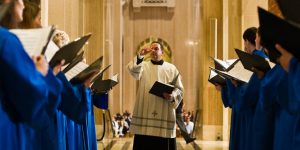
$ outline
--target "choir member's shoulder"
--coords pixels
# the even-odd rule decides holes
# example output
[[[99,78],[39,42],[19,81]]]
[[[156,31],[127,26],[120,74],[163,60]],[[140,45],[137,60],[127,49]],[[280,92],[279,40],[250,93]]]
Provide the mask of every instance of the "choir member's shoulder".
[[[0,39],[1,41],[9,39],[18,39],[17,36],[10,32],[8,32],[10,31],[4,28],[0,27],[0,36],[1,34]]]

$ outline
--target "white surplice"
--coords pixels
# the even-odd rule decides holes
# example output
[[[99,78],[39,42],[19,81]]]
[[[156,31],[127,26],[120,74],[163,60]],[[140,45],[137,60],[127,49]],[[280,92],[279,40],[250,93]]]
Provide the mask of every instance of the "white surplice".
[[[172,64],[165,62],[161,65],[155,65],[150,61],[144,61],[137,65],[137,57],[127,65],[127,67],[130,73],[135,79],[139,80],[137,96],[135,103],[130,130],[132,134],[155,136],[167,138],[176,138],[176,121],[175,110],[181,101],[183,97],[183,85],[181,81],[181,77],[178,78],[175,85],[175,89],[172,94],[175,100],[170,101],[154,95],[150,94],[149,91],[156,80],[165,83],[169,83],[173,81],[179,73],[176,67]]]

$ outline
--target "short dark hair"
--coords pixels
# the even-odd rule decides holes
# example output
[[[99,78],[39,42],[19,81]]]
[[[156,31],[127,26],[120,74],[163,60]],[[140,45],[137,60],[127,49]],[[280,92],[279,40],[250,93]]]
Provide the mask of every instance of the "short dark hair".
[[[151,42],[151,45],[155,43],[160,45],[162,51],[164,51],[164,48],[162,43],[158,41],[155,41]]]
[[[247,29],[246,29],[243,34],[243,38],[246,42],[247,39],[251,44],[255,45],[255,41],[256,37],[257,29],[256,27],[251,27]]]

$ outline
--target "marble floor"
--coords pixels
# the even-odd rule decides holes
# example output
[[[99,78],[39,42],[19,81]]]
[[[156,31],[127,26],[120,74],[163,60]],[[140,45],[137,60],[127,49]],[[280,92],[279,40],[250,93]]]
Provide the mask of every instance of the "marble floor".
[[[177,141],[177,150],[228,150],[228,142],[220,141],[203,141],[197,140],[193,143],[187,144],[185,142],[182,138],[178,138]],[[133,138],[116,138],[112,139],[104,139],[103,141],[99,141],[98,144],[98,150],[131,150],[132,148],[132,146]]]

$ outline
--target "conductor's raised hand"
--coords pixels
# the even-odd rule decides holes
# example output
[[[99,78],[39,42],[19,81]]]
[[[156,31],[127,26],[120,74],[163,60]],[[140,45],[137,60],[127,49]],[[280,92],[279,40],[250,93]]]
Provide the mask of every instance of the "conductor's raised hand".
[[[32,56],[32,59],[35,65],[37,70],[44,76],[46,76],[48,72],[49,68],[49,64],[48,63],[43,55],[38,55],[40,56]]]
[[[282,67],[282,68],[288,72],[289,67],[289,63],[290,61],[293,57],[294,56],[290,53],[280,45],[278,44],[275,45],[275,46],[277,50],[281,53],[281,56],[279,57],[277,61],[279,62]]]
[[[153,51],[151,48],[143,48],[140,53],[141,56],[143,56]]]
[[[61,71],[61,69],[65,62],[65,60],[61,60],[59,64],[56,65],[53,69],[53,74],[56,75]]]

